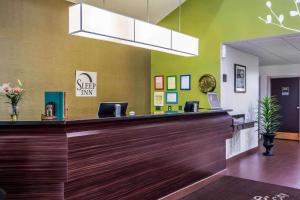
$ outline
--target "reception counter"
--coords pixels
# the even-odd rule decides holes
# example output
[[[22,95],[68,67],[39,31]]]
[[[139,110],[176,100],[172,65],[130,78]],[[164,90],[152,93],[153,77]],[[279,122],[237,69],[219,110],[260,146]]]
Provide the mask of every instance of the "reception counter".
[[[37,200],[59,200],[63,199],[70,200],[115,200],[119,199],[138,200],[152,200],[161,198],[210,176],[226,168],[225,151],[225,140],[232,137],[232,118],[227,114],[227,110],[220,110],[206,112],[157,115],[146,115],[142,116],[100,119],[60,121],[54,121],[0,122],[0,187],[8,193],[8,199]]]

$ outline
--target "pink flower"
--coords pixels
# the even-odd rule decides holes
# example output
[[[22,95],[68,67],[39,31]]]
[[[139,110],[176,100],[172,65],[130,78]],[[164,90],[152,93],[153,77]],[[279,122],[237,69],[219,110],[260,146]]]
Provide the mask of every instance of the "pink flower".
[[[4,83],[0,88],[0,92],[4,94],[10,93],[12,90],[12,88],[11,88],[9,83]]]
[[[18,95],[24,90],[19,87],[16,87],[12,89],[12,93],[16,95]]]

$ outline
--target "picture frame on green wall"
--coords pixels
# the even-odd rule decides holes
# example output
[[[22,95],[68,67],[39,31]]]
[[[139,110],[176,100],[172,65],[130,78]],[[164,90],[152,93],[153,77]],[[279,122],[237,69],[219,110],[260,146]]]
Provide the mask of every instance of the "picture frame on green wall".
[[[171,75],[173,76],[167,76],[167,90],[171,91],[173,90],[177,90],[177,76],[175,75]]]
[[[187,74],[188,75],[180,75],[180,90],[191,90],[191,75]]]
[[[166,104],[178,104],[178,92],[166,92]]]
[[[157,90],[164,90],[164,76],[162,75],[158,75],[160,76],[155,76],[154,79],[154,89]]]
[[[154,106],[160,106],[160,107],[164,106],[164,92],[154,92]]]

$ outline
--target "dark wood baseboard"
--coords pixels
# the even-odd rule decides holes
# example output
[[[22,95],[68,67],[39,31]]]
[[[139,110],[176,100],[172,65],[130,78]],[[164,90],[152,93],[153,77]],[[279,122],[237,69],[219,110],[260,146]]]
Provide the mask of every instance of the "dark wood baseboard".
[[[258,152],[259,151],[259,147],[260,146],[256,147],[242,153],[232,157],[228,159],[227,158],[227,163],[230,163],[243,158]]]
[[[178,200],[204,187],[210,183],[215,181],[226,175],[227,170],[225,169],[213,175],[195,183],[188,186],[177,191],[159,199],[157,200]]]

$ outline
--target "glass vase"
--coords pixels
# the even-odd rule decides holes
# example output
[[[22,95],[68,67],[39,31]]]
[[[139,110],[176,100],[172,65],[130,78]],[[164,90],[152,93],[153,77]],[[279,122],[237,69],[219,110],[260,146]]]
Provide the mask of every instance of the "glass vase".
[[[10,112],[10,117],[12,121],[17,121],[18,120],[19,112],[19,107],[16,105],[11,105]]]

